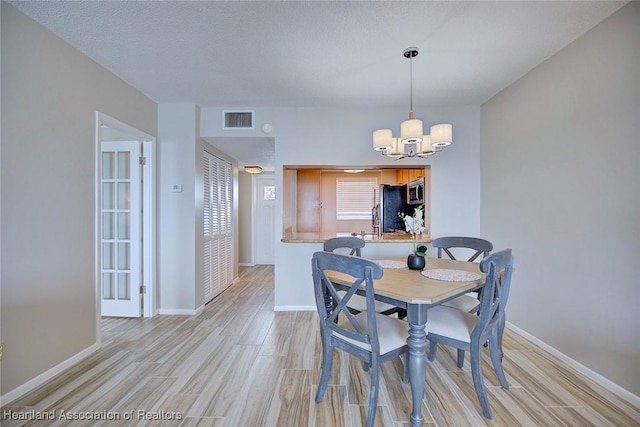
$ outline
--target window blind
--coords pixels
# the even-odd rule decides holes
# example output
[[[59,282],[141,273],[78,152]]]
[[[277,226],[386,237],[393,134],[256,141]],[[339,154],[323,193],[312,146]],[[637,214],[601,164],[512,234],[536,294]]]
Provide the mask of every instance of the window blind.
[[[372,209],[375,203],[374,195],[378,187],[377,178],[338,178],[336,181],[337,186],[336,191],[336,220],[366,220],[372,218]]]

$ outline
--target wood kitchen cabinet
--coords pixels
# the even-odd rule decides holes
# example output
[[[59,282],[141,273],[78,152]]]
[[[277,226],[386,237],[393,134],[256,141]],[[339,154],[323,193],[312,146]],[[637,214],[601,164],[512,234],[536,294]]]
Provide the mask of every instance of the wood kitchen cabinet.
[[[396,171],[396,175],[397,185],[403,185],[408,183],[409,181],[409,176],[410,170],[408,169],[399,169]]]
[[[425,178],[425,169],[420,168],[418,169],[397,169],[396,174],[397,185],[402,185],[407,184],[416,179]]]
[[[318,169],[301,169],[297,171],[297,209],[296,216],[298,232],[316,232],[320,231],[320,189],[321,171]]]

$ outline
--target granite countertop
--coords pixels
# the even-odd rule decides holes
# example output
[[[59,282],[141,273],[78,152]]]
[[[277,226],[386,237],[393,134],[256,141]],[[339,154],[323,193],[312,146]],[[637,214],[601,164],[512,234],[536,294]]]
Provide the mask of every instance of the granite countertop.
[[[281,242],[288,243],[305,243],[324,242],[327,238],[350,236],[353,234],[347,232],[341,233],[314,233],[310,232],[302,233],[297,233],[290,233],[286,234],[282,237]],[[411,234],[404,232],[396,232],[394,233],[383,233],[381,237],[379,237],[371,233],[365,233],[364,238],[367,243],[408,243],[412,242]],[[415,242],[428,243],[432,240],[430,236],[425,234],[416,236]],[[363,237],[361,233],[357,233],[356,237]]]

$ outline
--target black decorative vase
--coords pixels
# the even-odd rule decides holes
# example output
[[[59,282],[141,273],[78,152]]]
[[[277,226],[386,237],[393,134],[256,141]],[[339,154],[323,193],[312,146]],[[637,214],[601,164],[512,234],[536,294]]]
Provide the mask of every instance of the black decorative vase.
[[[423,270],[425,266],[425,257],[412,254],[409,254],[407,260],[407,265],[409,269],[416,270]]]

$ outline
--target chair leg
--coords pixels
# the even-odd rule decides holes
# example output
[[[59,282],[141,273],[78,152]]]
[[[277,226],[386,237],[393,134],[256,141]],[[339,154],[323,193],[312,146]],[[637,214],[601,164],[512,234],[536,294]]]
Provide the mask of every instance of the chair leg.
[[[409,383],[409,353],[405,352],[402,357],[403,363],[403,377],[402,381],[406,384]]]
[[[434,340],[429,340],[429,349],[428,360],[430,361],[434,361],[437,349],[437,342]]]
[[[465,355],[465,351],[461,349],[457,349],[457,367],[459,368],[463,368]]]
[[[499,322],[498,325],[498,333],[497,337],[499,354],[500,354],[500,360],[502,360],[504,355],[503,353],[502,344],[503,335],[506,321],[505,320],[504,315]]]
[[[371,375],[371,384],[369,400],[367,414],[366,427],[374,427],[377,404],[379,384],[380,372],[380,365],[379,360],[374,360],[372,364]]]
[[[327,388],[330,375],[332,370],[333,352],[333,348],[324,341],[330,339],[326,337],[323,341],[323,358],[321,368],[321,377],[317,392],[315,399],[315,403],[320,403],[323,398]]]
[[[503,354],[500,345],[500,341],[499,337],[500,333],[499,329],[491,335],[490,340],[489,349],[492,362],[494,369],[497,375],[502,388],[507,389],[509,388],[508,382],[505,375],[502,365],[502,358]]]
[[[471,344],[470,352],[472,376],[475,390],[479,401],[483,411],[484,416],[489,419],[492,419],[492,415],[483,381],[482,367],[481,362],[481,347],[482,345],[479,341]]]

